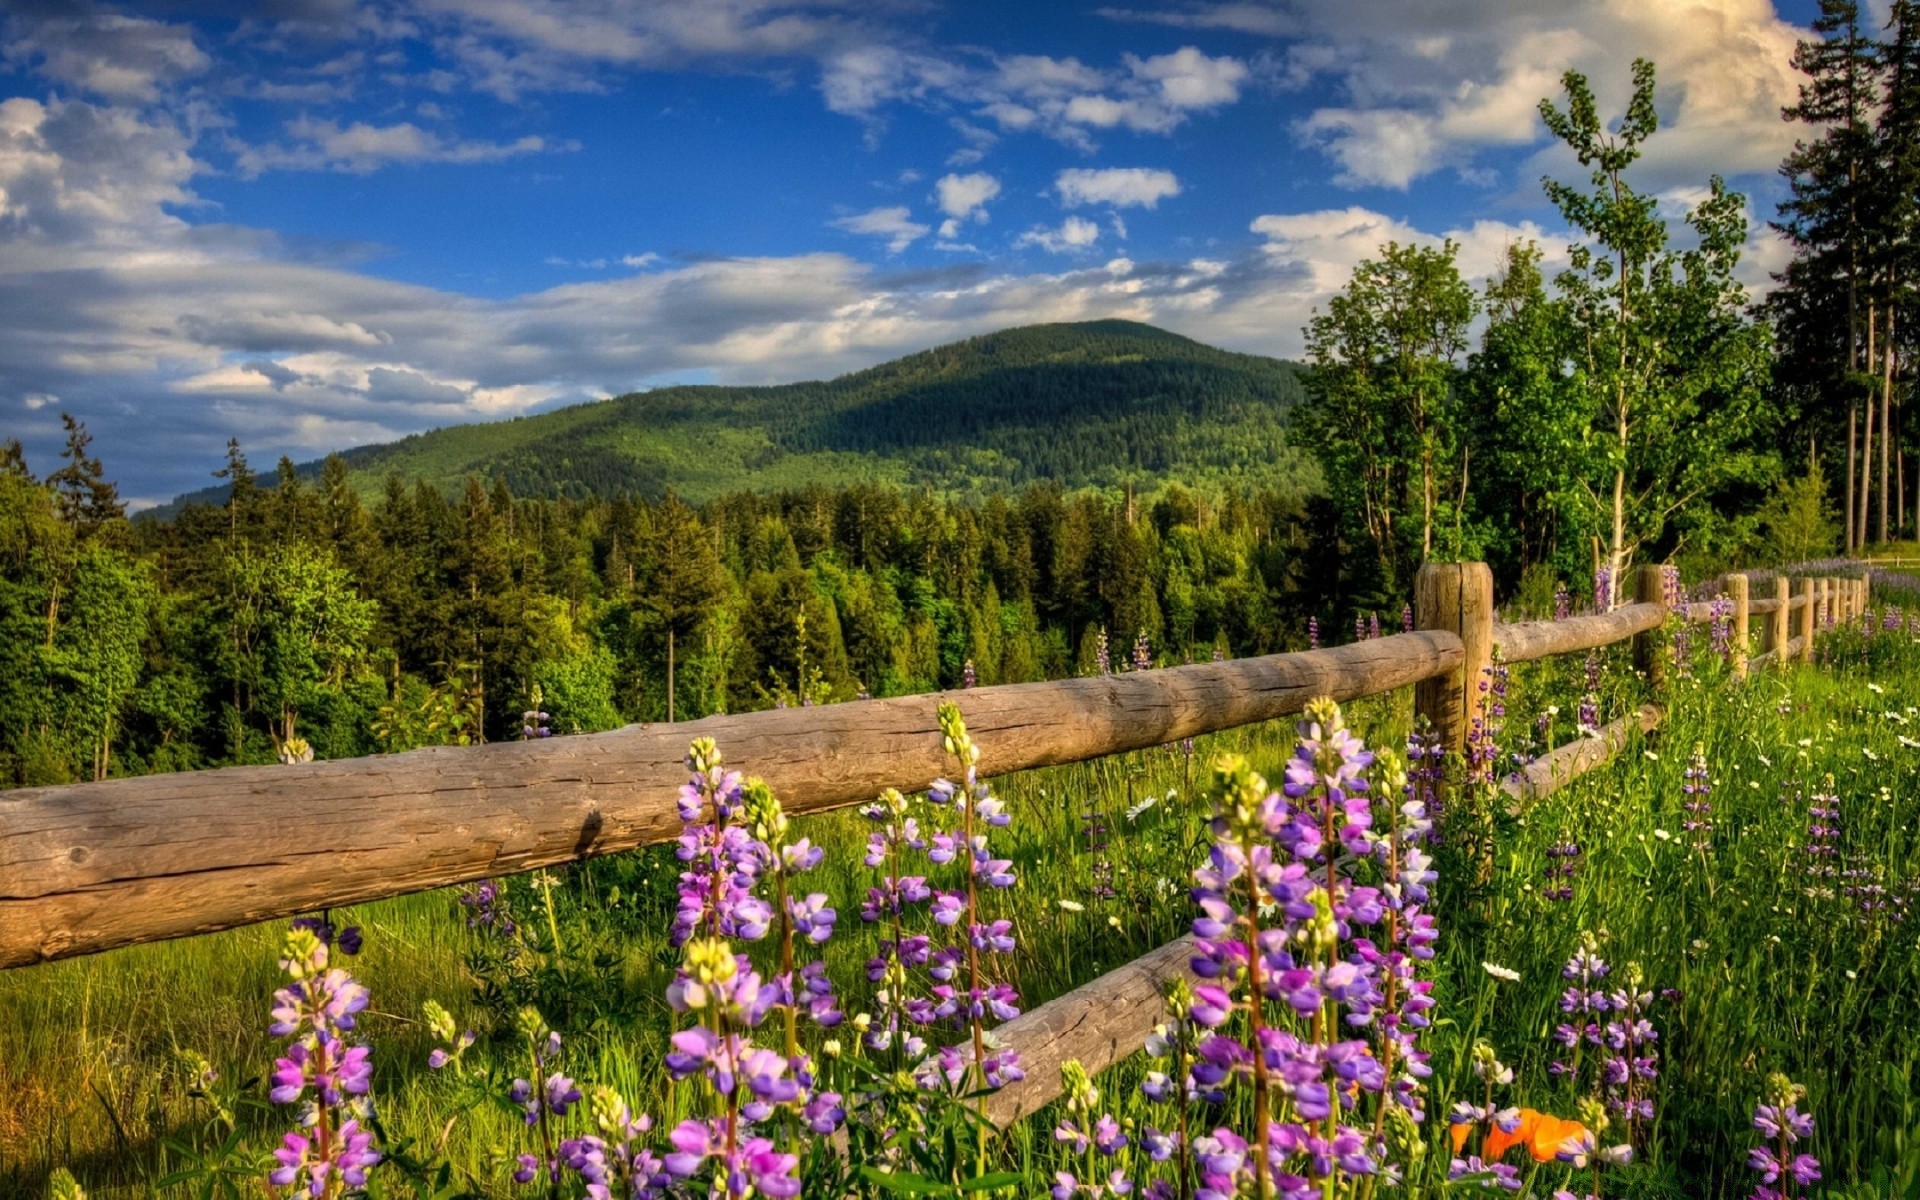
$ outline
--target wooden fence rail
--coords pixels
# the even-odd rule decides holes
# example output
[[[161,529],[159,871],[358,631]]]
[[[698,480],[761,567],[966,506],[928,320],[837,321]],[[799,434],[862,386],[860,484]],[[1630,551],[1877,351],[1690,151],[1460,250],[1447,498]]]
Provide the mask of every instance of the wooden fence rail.
[[[245,767],[0,793],[0,969],[468,882],[667,841],[680,831],[676,800],[689,740],[712,736],[730,760],[766,778],[794,814],[867,802],[885,787],[919,788],[948,768],[938,751],[937,700],[956,699],[989,756],[982,769],[993,775],[1101,757],[1290,715],[1319,695],[1344,701],[1418,684],[1417,703],[1456,753],[1473,718],[1485,715],[1480,676],[1495,652],[1514,663],[1634,640],[1638,659],[1658,685],[1652,635],[1669,616],[1653,575],[1638,579],[1639,603],[1559,622],[1495,624],[1491,573],[1481,563],[1426,566],[1416,581],[1418,631],[1330,649],[1099,677],[737,715],[536,742],[444,749],[292,767]],[[1182,938],[1003,1025],[999,1038],[1023,1053],[1029,1078],[989,1099],[988,1115],[1004,1126],[1057,1096],[1059,1064],[1076,1057],[1094,1072],[1136,1051],[1159,1017],[1160,988],[1185,968],[1191,941]],[[1728,577],[1738,672],[1773,661],[1810,661],[1816,632],[1865,611],[1868,579],[1801,579],[1795,596],[1778,576],[1773,599],[1750,600],[1745,577]],[[1523,807],[1610,760],[1635,732],[1652,730],[1662,713],[1652,704],[1549,754],[1503,785],[1515,808]],[[1761,654],[1745,659],[1750,616],[1764,615]],[[1689,605],[1676,616],[1710,620],[1711,605]]]
[[[987,1101],[986,1116],[1002,1128],[1043,1108],[1060,1094],[1059,1066],[1075,1058],[1093,1075],[1135,1054],[1161,1019],[1164,987],[1185,972],[1195,944],[1190,934],[1160,947],[1009,1022],[997,1032],[1002,1043],[1020,1053],[1027,1077],[994,1093]],[[1416,593],[1432,607],[1416,615],[1420,625],[1462,623],[1462,613],[1482,617],[1483,636],[1465,630],[1465,645],[1496,645],[1504,661],[1527,661],[1606,645],[1646,635],[1661,625],[1669,611],[1659,603],[1632,604],[1601,614],[1548,623],[1492,624],[1490,577],[1477,579],[1472,571],[1444,568],[1416,583]],[[1788,599],[1788,580],[1778,577],[1778,598],[1752,602],[1747,577],[1735,574],[1725,581],[1734,636],[1731,650],[1736,676],[1775,660],[1810,661],[1815,626],[1815,581],[1803,581],[1803,595]],[[1516,814],[1614,759],[1636,734],[1652,732],[1665,717],[1658,704],[1647,704],[1597,730],[1561,745],[1501,782],[1510,813]],[[1436,723],[1470,721],[1478,697],[1467,686],[1460,693],[1431,699],[1428,717]],[[1835,624],[1864,611],[1869,599],[1865,575],[1858,580],[1837,581]],[[1761,633],[1768,650],[1749,659],[1750,615],[1771,616]],[[1700,603],[1675,614],[1693,623],[1712,619],[1711,606]],[[1789,613],[1801,613],[1805,634],[1789,639],[1785,635]],[[1642,578],[1642,594],[1658,594],[1655,581]],[[1431,689],[1444,678],[1437,672],[1422,688]]]
[[[956,698],[989,756],[982,769],[997,774],[1095,758],[1285,716],[1320,694],[1346,700],[1407,686],[1459,666],[1463,648],[1455,635],[1426,631],[1320,650],[1109,676],[725,716],[542,741],[428,749],[364,759],[154,775],[71,786],[0,792],[0,969],[489,878],[670,840],[681,830],[676,801],[689,739],[712,736],[730,761],[765,778],[795,814],[867,802],[885,787],[920,788],[949,769],[940,752],[935,702]]]

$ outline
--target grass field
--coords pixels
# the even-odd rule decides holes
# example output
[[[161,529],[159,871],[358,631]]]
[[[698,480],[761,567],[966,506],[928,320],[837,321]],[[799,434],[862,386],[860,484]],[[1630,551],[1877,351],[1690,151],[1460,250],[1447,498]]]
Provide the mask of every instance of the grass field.
[[[1408,1190],[1427,1195],[1445,1171],[1444,1113],[1473,1088],[1469,1049],[1484,1038],[1517,1073],[1510,1101],[1567,1114],[1576,1099],[1549,1071],[1565,959],[1590,933],[1617,970],[1638,962],[1655,999],[1659,1067],[1654,1114],[1633,1165],[1608,1174],[1607,1196],[1736,1197],[1752,1191],[1750,1115],[1766,1073],[1781,1070],[1807,1087],[1827,1196],[1920,1196],[1920,1112],[1911,1081],[1920,1050],[1920,932],[1909,913],[1920,887],[1914,784],[1920,763],[1920,644],[1905,632],[1823,639],[1820,665],[1732,682],[1698,635],[1693,672],[1671,680],[1667,725],[1618,760],[1519,816],[1489,815],[1490,868],[1480,880],[1467,808],[1454,808],[1438,858],[1436,1001],[1426,1160]],[[511,1160],[533,1137],[516,1111],[485,1096],[522,1068],[511,1013],[532,1003],[566,1039],[565,1071],[579,1081],[609,1084],[665,1122],[687,1110],[690,1089],[668,1087],[661,1063],[672,1014],[661,997],[678,957],[667,945],[679,864],[664,847],[509,883],[518,952],[503,965],[497,940],[468,931],[455,892],[428,893],[332,915],[364,926],[366,951],[350,965],[374,996],[360,1029],[374,1049],[376,1100],[392,1144],[441,1153],[469,1192],[512,1195]],[[249,1170],[289,1119],[265,1104],[261,1078],[282,1043],[265,1032],[283,927],[261,927],[0,974],[0,1195],[38,1195],[49,1169],[66,1164],[95,1197],[169,1194],[157,1183],[207,1154]],[[1192,797],[1187,757],[1174,747],[1005,779],[1013,822],[994,837],[1021,880],[991,902],[1016,924],[1010,975],[1030,1006],[1183,933],[1193,912],[1184,891],[1205,840],[1205,806]],[[858,920],[866,821],[845,811],[799,821],[827,858],[808,886],[829,892],[842,917],[825,955],[849,1012],[859,1011],[875,935]],[[1504,740],[1512,750],[1571,737],[1583,674],[1578,660],[1514,668]],[[1063,1156],[1042,1119],[997,1142],[998,1162],[1025,1175],[1003,1195],[1043,1195]],[[482,1035],[465,1079],[424,1066],[434,1042],[420,1015],[433,998]],[[1241,750],[1276,781],[1293,740],[1289,728],[1263,727],[1201,740],[1191,771],[1218,750]],[[1410,712],[1405,694],[1351,705],[1347,718],[1373,744],[1404,741]],[[1841,814],[1832,875],[1808,852],[1810,795],[1835,794]],[[1684,773],[1698,743],[1711,778],[1711,832],[1686,831]],[[209,1091],[235,1105],[232,1144],[213,1104],[193,1096],[180,1051],[204,1053],[221,1078]],[[1132,1062],[1102,1080],[1106,1102],[1123,1122],[1150,1121]],[[1547,899],[1549,846],[1578,844],[1571,900]],[[1617,654],[1605,660],[1606,716],[1637,700],[1638,684]],[[1564,1169],[1549,1164],[1527,1183],[1532,1195],[1563,1185]],[[1107,851],[1089,844],[1090,812],[1111,830]]]

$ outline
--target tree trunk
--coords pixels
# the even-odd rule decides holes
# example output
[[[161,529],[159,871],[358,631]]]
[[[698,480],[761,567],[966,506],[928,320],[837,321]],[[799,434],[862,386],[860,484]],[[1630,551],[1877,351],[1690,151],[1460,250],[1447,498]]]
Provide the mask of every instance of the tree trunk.
[[[1851,554],[1855,549],[1855,498],[1854,483],[1857,467],[1858,407],[1855,403],[1849,409],[1847,444],[1846,475],[1843,482],[1845,527],[1844,546],[1846,553]]]
[[[1856,527],[1853,537],[1856,550],[1863,548],[1867,542],[1868,519],[1874,424],[1874,392],[1869,384],[1867,388],[1867,404],[1862,430],[1862,450],[1855,505]],[[1867,305],[1865,370],[1872,371],[1877,361],[1878,316],[1876,305],[1871,299]]]
[[[668,629],[668,670],[667,693],[667,722],[671,724],[675,719],[675,678],[676,658],[675,633],[670,623]]]
[[[1862,459],[1858,485],[1856,549],[1863,549],[1868,541],[1869,521],[1871,498],[1870,488],[1874,447],[1874,429],[1876,397],[1870,389],[1868,394],[1862,438]]]
[[[1878,541],[1885,544],[1889,539],[1889,473],[1892,426],[1891,416],[1893,377],[1895,365],[1895,310],[1890,303],[1887,313],[1887,323],[1882,382],[1879,481]]]

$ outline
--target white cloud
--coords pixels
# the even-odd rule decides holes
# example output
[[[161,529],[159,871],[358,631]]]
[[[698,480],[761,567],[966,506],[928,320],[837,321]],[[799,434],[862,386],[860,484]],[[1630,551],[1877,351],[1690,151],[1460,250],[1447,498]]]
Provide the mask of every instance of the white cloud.
[[[898,253],[929,231],[929,226],[910,220],[910,210],[905,206],[887,206],[839,218],[830,223],[834,227],[851,233],[887,238],[888,253]]]
[[[1092,247],[1098,241],[1099,227],[1094,222],[1078,216],[1068,216],[1058,229],[1037,225],[1019,237],[1015,243],[1016,248],[1034,245],[1053,253],[1076,253]]]
[[[1000,134],[1036,132],[1084,150],[1093,148],[1092,130],[1122,129],[1140,133],[1169,133],[1197,114],[1237,101],[1252,72],[1244,62],[1228,56],[1211,57],[1190,46],[1148,59],[1126,54],[1120,67],[1102,68],[1073,59],[1028,54],[998,57],[987,67],[876,43],[837,52],[826,61],[820,86],[829,109],[873,123],[890,103],[915,103],[939,110],[958,105],[967,109],[972,119],[952,122],[966,143],[948,161],[962,166],[977,162]]]
[[[1798,80],[1789,59],[1802,30],[1780,17],[1772,0],[1543,0],[1519,6],[1507,0],[1458,0],[1421,4],[1392,0],[1227,0],[1193,4],[1168,12],[1107,8],[1110,17],[1190,28],[1228,29],[1287,39],[1275,58],[1272,79],[1284,87],[1338,89],[1343,99],[1316,109],[1295,125],[1301,140],[1321,148],[1338,164],[1343,185],[1401,187],[1444,167],[1472,171],[1475,152],[1486,147],[1540,144],[1548,137],[1536,113],[1540,99],[1559,96],[1561,73],[1576,68],[1589,76],[1605,112],[1617,112],[1625,102],[1631,59],[1648,56],[1658,64],[1663,131],[1648,144],[1643,170],[1658,183],[1719,173],[1772,172],[1793,140],[1795,129],[1779,119],[1780,106],[1794,102]],[[1570,157],[1550,150],[1522,169],[1524,180],[1572,166]],[[1182,85],[1198,98],[1211,94],[1206,72],[1185,72]]]
[[[493,162],[545,151],[578,150],[578,142],[552,143],[537,135],[526,135],[510,143],[450,139],[409,122],[379,127],[360,120],[344,127],[333,121],[302,116],[286,123],[289,143],[240,147],[235,162],[242,176],[251,178],[271,169],[326,170],[364,174],[391,164],[451,163],[462,164]]]
[[[972,173],[967,175],[947,174],[937,182],[936,189],[941,210],[948,216],[964,220],[979,214],[984,205],[1000,194],[1002,185],[991,175],[986,173]]]
[[[1549,270],[1566,261],[1566,240],[1529,221],[1513,224],[1485,219],[1435,235],[1421,230],[1408,223],[1359,206],[1345,208],[1259,216],[1249,227],[1266,240],[1261,250],[1270,262],[1302,273],[1315,293],[1327,296],[1345,286],[1359,261],[1376,257],[1388,242],[1436,246],[1449,239],[1459,246],[1457,259],[1462,275],[1471,280],[1484,280],[1498,270],[1511,243],[1530,241],[1540,244]]]
[[[947,217],[940,227],[940,238],[950,241],[957,237],[959,229],[969,220],[984,223],[987,219],[985,205],[1001,193],[1001,185],[992,175],[980,172],[965,175],[947,174],[936,182],[936,194],[940,208]]]
[[[1249,73],[1245,64],[1231,57],[1212,58],[1190,45],[1169,54],[1142,59],[1128,56],[1128,67],[1136,78],[1154,83],[1163,101],[1171,108],[1181,110],[1202,110],[1215,108],[1236,101]]]
[[[1152,209],[1162,199],[1179,195],[1182,187],[1175,175],[1168,170],[1141,168],[1071,168],[1060,171],[1055,177],[1055,189],[1063,206],[1074,207],[1085,204],[1105,204],[1116,208],[1137,206]]]

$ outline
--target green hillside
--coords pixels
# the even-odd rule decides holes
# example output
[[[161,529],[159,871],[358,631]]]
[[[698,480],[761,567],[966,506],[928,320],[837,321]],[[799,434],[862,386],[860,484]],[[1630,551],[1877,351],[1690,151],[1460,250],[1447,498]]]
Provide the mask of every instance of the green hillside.
[[[731,491],[781,489],[813,482],[889,481],[965,492],[1045,478],[1073,487],[1114,486],[1171,477],[1192,485],[1236,481],[1287,487],[1311,487],[1315,468],[1288,447],[1283,427],[1302,390],[1292,363],[1228,352],[1146,325],[1119,320],[1022,327],[943,346],[828,381],[756,387],[676,386],[497,423],[454,426],[344,453],[360,490],[371,494],[389,474],[452,486],[471,474],[504,480],[517,494],[663,494],[670,488],[696,502]]]

